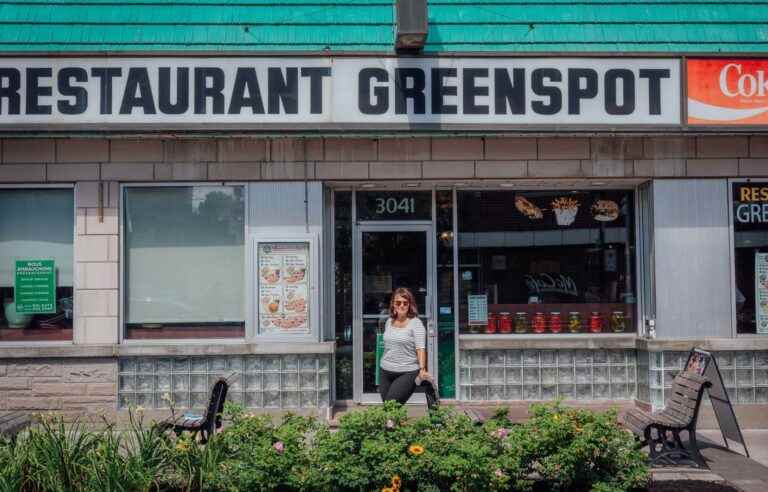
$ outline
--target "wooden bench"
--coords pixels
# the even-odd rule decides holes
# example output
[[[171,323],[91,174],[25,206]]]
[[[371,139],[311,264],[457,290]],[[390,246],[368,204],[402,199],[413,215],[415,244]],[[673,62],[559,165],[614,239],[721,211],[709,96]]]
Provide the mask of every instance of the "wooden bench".
[[[13,439],[32,422],[28,413],[22,412],[5,412],[0,414],[0,436],[9,439]]]
[[[164,432],[171,429],[177,436],[186,431],[193,433],[195,436],[200,433],[202,443],[206,443],[211,436],[221,427],[222,423],[221,421],[229,385],[225,378],[220,378],[211,386],[211,394],[208,406],[205,411],[201,416],[192,418],[184,415],[175,418],[171,418],[158,424],[160,430]]]
[[[663,410],[654,414],[650,414],[639,409],[632,409],[624,416],[624,425],[638,437],[642,445],[648,444],[651,462],[653,466],[667,465],[690,464],[696,466],[703,466],[704,462],[699,450],[696,438],[696,426],[704,390],[711,385],[704,377],[692,372],[681,371],[674,379],[669,400]],[[688,431],[688,445],[684,445],[680,437],[681,431]]]

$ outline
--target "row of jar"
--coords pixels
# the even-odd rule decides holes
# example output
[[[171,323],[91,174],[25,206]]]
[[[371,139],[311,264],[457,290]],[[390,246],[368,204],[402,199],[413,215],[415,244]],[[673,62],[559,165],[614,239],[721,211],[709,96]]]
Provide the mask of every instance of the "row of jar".
[[[489,313],[485,326],[479,326],[469,327],[476,333],[483,331],[487,334],[507,334],[514,333],[519,334],[532,333],[536,334],[569,332],[570,333],[599,333],[608,331],[616,333],[621,333],[626,331],[628,324],[627,317],[623,311],[613,311],[608,315],[598,312],[592,312],[589,316],[585,316],[580,312],[571,312],[565,317],[559,312],[554,311],[549,313],[537,312],[530,316],[527,312],[519,312],[514,314],[506,312],[494,313]]]

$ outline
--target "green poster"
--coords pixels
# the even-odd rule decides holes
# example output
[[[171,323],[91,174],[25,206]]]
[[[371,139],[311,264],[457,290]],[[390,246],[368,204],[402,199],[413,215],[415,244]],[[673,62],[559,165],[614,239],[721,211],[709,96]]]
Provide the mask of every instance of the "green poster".
[[[54,260],[16,260],[15,265],[15,276],[14,293],[15,309],[17,313],[37,314],[42,313],[56,313],[56,305],[55,272]]]

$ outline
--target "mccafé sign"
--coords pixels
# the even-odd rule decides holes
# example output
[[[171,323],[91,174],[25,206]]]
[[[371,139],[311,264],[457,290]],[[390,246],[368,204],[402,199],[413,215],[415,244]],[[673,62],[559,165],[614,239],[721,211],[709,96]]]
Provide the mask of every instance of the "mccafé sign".
[[[768,123],[768,60],[762,59],[689,59],[687,63],[688,95],[688,123],[695,125],[760,125]]]

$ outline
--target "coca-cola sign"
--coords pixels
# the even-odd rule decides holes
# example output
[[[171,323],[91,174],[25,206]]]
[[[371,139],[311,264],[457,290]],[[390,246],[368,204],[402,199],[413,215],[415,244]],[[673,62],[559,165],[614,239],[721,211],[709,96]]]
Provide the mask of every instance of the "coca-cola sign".
[[[761,125],[768,124],[768,65],[768,59],[689,59],[687,63],[688,97],[688,123],[696,125]]]

